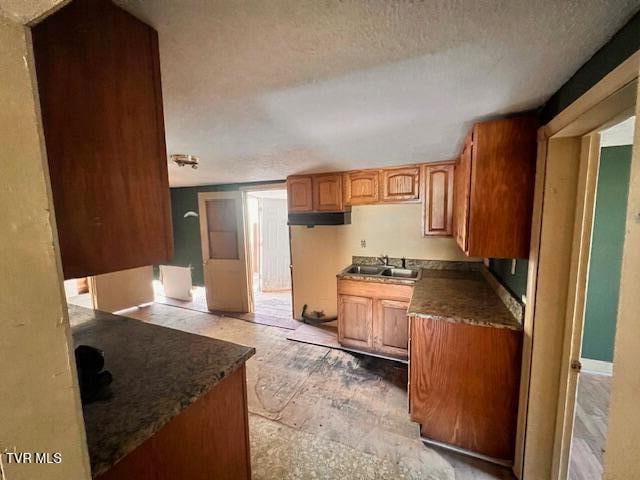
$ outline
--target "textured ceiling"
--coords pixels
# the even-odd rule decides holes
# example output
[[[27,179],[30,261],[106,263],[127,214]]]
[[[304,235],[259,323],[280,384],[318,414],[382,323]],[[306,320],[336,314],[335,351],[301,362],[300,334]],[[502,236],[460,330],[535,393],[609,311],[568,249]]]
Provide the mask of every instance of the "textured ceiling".
[[[456,155],[469,125],[480,119],[538,107],[638,10],[638,0],[582,0],[428,1],[390,0],[364,1],[279,0],[231,1],[119,0],[120,4],[157,29],[159,34],[168,153],[192,153],[202,158],[199,170],[169,165],[171,186],[281,179],[292,173],[348,169],[448,159]]]

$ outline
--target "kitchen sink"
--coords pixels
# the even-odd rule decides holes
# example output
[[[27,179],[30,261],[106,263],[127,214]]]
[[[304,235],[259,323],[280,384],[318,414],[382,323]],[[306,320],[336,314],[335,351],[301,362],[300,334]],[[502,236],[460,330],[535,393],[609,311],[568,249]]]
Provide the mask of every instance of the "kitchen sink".
[[[418,277],[419,270],[396,268],[389,268],[382,271],[380,275],[384,276],[402,278],[410,279],[414,279]]]
[[[345,273],[357,274],[362,275],[378,275],[382,273],[387,267],[372,266],[360,265],[352,265],[347,269]]]
[[[388,277],[414,281],[419,279],[420,275],[420,270],[398,268],[384,265],[373,266],[371,265],[352,265],[343,270],[342,275],[354,275],[370,277]]]

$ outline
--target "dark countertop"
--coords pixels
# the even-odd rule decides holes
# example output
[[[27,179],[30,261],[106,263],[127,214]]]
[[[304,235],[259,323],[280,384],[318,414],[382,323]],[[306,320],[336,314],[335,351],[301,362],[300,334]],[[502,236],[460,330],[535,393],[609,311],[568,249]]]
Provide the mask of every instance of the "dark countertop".
[[[435,270],[423,269],[421,279],[416,282],[408,311],[408,315],[419,318],[435,319],[458,323],[522,330],[522,325],[513,315],[505,305],[501,299],[479,271],[441,270]]]
[[[149,438],[183,410],[240,367],[255,353],[255,349],[207,337],[146,323],[125,317],[69,305],[69,313],[74,343],[95,346],[105,352],[105,368],[113,374],[113,382],[110,387],[114,395],[111,399],[82,406],[93,478],[103,473]]]

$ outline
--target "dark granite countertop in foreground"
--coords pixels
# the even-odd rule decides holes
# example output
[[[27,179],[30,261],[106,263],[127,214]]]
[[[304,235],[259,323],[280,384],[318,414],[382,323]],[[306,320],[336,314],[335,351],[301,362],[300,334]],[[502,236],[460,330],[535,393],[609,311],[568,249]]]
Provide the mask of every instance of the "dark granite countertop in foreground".
[[[416,282],[407,315],[423,318],[443,320],[453,322],[518,330],[522,330],[522,325],[507,308],[501,299],[479,271],[441,270],[423,269],[421,279]]]
[[[68,305],[74,345],[85,344],[104,350],[105,368],[113,374],[113,382],[110,387],[114,396],[109,400],[82,406],[93,478],[103,473],[148,439],[182,411],[226,377],[235,371],[255,353],[255,349],[207,337],[146,323],[125,317]]]

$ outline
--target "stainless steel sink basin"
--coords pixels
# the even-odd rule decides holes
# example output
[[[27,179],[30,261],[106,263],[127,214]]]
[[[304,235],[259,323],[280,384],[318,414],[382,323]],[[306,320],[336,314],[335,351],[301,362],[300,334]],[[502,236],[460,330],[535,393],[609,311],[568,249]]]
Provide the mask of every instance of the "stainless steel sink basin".
[[[420,278],[420,270],[397,268],[384,265],[372,266],[374,265],[351,265],[342,271],[342,275],[354,275],[370,277],[385,277],[396,278],[406,280],[415,281]]]
[[[352,265],[347,269],[345,273],[348,273],[362,275],[379,275],[384,271],[386,267],[371,266],[363,265]]]
[[[381,276],[396,277],[401,278],[414,279],[418,277],[418,270],[407,269],[397,268],[388,268],[381,272]]]

